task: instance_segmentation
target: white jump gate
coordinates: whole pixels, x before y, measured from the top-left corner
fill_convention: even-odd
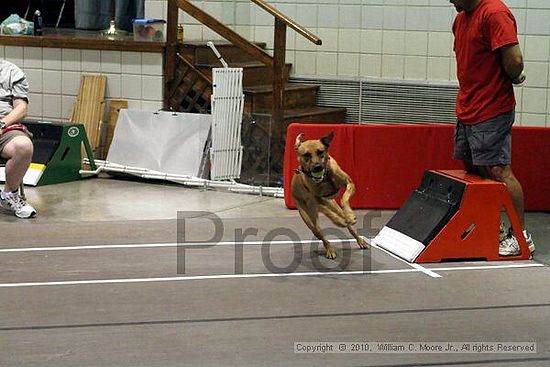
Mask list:
[[[212,106],[212,145],[210,150],[211,170],[211,180],[228,180],[240,177],[242,160],[241,128],[244,104],[244,98],[242,81],[243,75],[243,68],[229,68],[213,45],[209,42],[208,44],[225,67],[212,69],[213,81],[213,90],[211,102]]]

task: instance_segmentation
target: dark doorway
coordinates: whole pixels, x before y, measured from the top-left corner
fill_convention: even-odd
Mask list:
[[[35,10],[40,10],[43,17],[44,26],[49,27],[55,27],[59,19],[59,28],[74,28],[75,23],[74,18],[74,0],[24,0],[22,1],[10,1],[6,4],[5,0],[0,8],[0,21],[2,21],[12,14],[17,14],[21,17],[26,17],[25,19],[32,21]],[[59,17],[61,13],[61,19]]]

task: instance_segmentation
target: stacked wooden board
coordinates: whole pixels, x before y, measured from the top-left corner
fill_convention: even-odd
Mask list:
[[[99,145],[100,133],[100,123],[103,118],[104,108],[104,103],[106,84],[107,78],[103,75],[82,75],[81,78],[79,93],[77,97],[71,118],[71,122],[83,124],[87,133],[90,144],[93,151],[97,149]]]

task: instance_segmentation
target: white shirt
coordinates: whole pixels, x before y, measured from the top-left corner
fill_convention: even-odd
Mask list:
[[[21,98],[28,101],[29,86],[25,74],[18,66],[8,61],[0,60],[0,118],[10,113],[13,108],[13,98]]]

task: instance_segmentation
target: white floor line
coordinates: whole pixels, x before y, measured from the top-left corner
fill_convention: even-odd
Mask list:
[[[42,247],[13,248],[5,249],[0,249],[0,253],[40,252],[57,251],[71,251],[86,250],[109,249],[149,248],[156,248],[175,247],[180,246],[185,247],[206,246],[204,247],[231,246],[235,246],[236,242],[229,241],[227,242],[193,243],[186,243],[180,244],[176,243],[144,244],[131,244],[109,245],[94,245],[72,246]],[[413,268],[418,270],[431,277],[437,278],[442,276],[433,271],[425,268],[420,265],[408,262],[402,259],[382,248],[377,246],[373,243],[369,243],[371,247],[379,249],[392,257],[404,263]],[[296,241],[270,241],[270,246],[275,245],[294,244]],[[258,245],[263,245],[265,241],[248,241],[241,244],[245,246]],[[342,240],[331,240],[332,244],[354,242],[356,239],[346,239]],[[302,240],[298,243],[305,244],[321,244],[321,241],[315,240]],[[363,237],[368,242],[367,238]]]
[[[369,239],[365,238],[371,247],[375,248],[382,251],[392,257],[412,267],[413,268],[418,270],[431,277],[438,278],[442,277],[441,276],[433,271],[433,269],[428,269],[416,263],[411,263],[390,252],[385,249],[378,246],[372,241]]]
[[[38,252],[61,251],[72,251],[83,250],[106,249],[117,249],[140,248],[156,248],[171,247],[175,247],[178,245],[174,243],[161,243],[157,244],[132,244],[110,245],[93,245],[71,246],[42,247],[11,248],[5,249],[0,249],[0,253],[8,253],[31,252]]]
[[[30,287],[53,286],[80,285],[109,284],[142,283],[159,282],[191,281],[210,280],[237,279],[271,278],[278,277],[326,276],[340,276],[401,273],[421,273],[422,269],[408,268],[406,269],[395,269],[364,271],[307,272],[293,273],[267,273],[245,274],[230,274],[210,275],[190,276],[151,278],[110,279],[83,280],[77,281],[61,281],[39,282],[11,283],[0,283],[0,288],[11,288]],[[532,264],[513,264],[481,266],[453,267],[446,267],[434,268],[431,270],[440,271],[488,270],[512,268],[544,267],[543,264],[534,263]]]
[[[85,250],[108,249],[120,249],[143,248],[157,248],[176,247],[181,246],[182,248],[187,247],[206,247],[229,246],[234,246],[238,243],[234,241],[228,241],[224,242],[199,242],[177,243],[138,244],[101,245],[62,246],[48,247],[36,247],[14,248],[0,249],[0,253],[38,252],[59,251],[74,251]],[[264,241],[250,241],[239,243],[245,246],[259,246],[264,244]],[[280,241],[269,241],[270,245],[282,245],[295,244],[295,241]],[[297,243],[304,244],[314,244],[321,245],[321,241],[315,240],[301,240]],[[332,244],[342,243],[355,242],[355,239],[346,239],[342,240],[330,240]]]
[[[521,264],[514,264],[492,265],[469,266],[451,267],[446,267],[430,268],[430,270],[441,271],[467,270],[489,270],[496,269],[519,268],[543,267],[544,267],[544,264],[536,263],[525,263]]]
[[[417,269],[429,276],[436,278],[441,278],[442,276],[436,273],[431,269],[428,269],[416,263],[408,263],[412,268]]]
[[[90,250],[113,249],[152,248],[167,248],[181,246],[183,247],[236,246],[236,241],[226,241],[224,242],[218,242],[196,243],[191,242],[183,244],[177,243],[136,244],[102,245],[65,246],[47,247],[38,247],[16,248],[0,249],[0,253],[42,252],[57,251],[73,251]],[[451,267],[435,268],[426,268],[416,263],[410,263],[390,252],[370,242],[370,239],[362,237],[366,239],[369,245],[406,264],[412,268],[431,277],[438,278],[442,277],[434,271],[470,270],[514,268],[545,266],[537,263],[522,265],[524,264],[495,265]],[[241,244],[245,246],[256,246],[263,245],[265,241],[248,241]],[[271,241],[269,245],[277,245],[294,244],[294,241]],[[317,240],[302,240],[298,243],[305,244],[322,244]],[[342,240],[331,240],[332,243],[341,243],[354,242],[356,239],[346,239]],[[339,272],[338,274],[345,275],[345,273]]]
[[[419,272],[417,269],[393,269],[368,271],[318,272],[284,273],[268,273],[246,274],[227,274],[213,275],[191,276],[152,278],[116,279],[83,280],[79,281],[62,281],[40,282],[12,283],[0,283],[0,288],[27,287],[52,286],[73,285],[108,284],[133,283],[163,282],[186,281],[208,280],[231,279],[243,279],[285,277],[316,276],[330,276],[379,274],[402,273],[410,273]]]

